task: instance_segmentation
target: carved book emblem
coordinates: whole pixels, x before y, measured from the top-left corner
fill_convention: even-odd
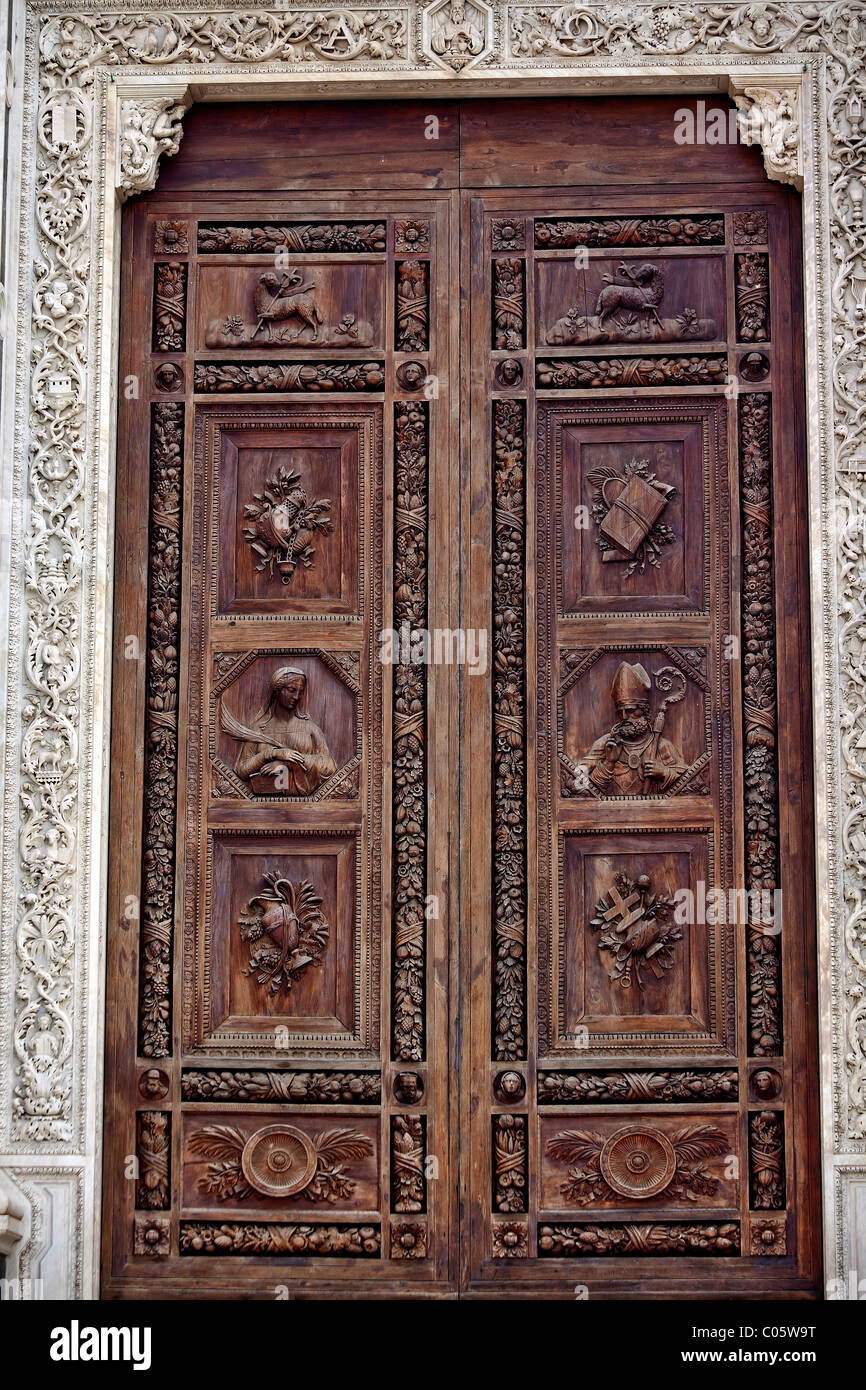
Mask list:
[[[698,1123],[687,1126],[670,1136],[651,1126],[627,1126],[606,1138],[595,1131],[563,1130],[548,1141],[547,1152],[560,1161],[574,1164],[560,1189],[565,1198],[585,1207],[618,1195],[636,1201],[651,1199],[666,1191],[669,1197],[694,1201],[701,1195],[711,1196],[717,1191],[719,1180],[708,1171],[703,1159],[729,1151],[730,1139],[712,1125]]]
[[[374,1146],[370,1138],[352,1129],[334,1129],[310,1134],[287,1124],[273,1124],[260,1129],[248,1138],[242,1131],[229,1126],[215,1125],[198,1130],[190,1139],[190,1150],[212,1160],[198,1184],[199,1190],[214,1195],[221,1201],[245,1199],[253,1194],[286,1200],[303,1196],[305,1200],[332,1202],[350,1197],[356,1184],[345,1176],[345,1164],[373,1154]]]
[[[627,463],[622,470],[606,467],[597,468],[587,473],[587,481],[594,491],[590,511],[598,531],[596,542],[604,562],[628,562],[625,578],[629,578],[636,569],[643,574],[647,564],[660,567],[662,547],[672,543],[677,538],[671,528],[658,519],[676,493],[676,489],[671,485],[660,482],[650,470],[648,459],[635,459]]]
[[[319,498],[310,503],[299,472],[281,467],[275,475],[267,480],[263,492],[254,494],[253,500],[245,505],[243,535],[260,560],[255,567],[260,571],[268,569],[273,577],[275,567],[284,586],[290,585],[299,562],[310,569],[316,552],[310,542],[317,533],[328,535],[333,529],[330,512],[331,502],[329,498]]]
[[[641,970],[648,968],[658,980],[674,964],[673,945],[682,935],[673,918],[675,904],[669,898],[651,893],[651,878],[644,873],[634,880],[621,873],[616,873],[611,887],[597,904],[589,925],[600,931],[599,950],[610,954],[614,961],[608,977],[628,990],[636,983],[639,989],[643,988]]]
[[[667,693],[651,723],[649,716],[652,681],[641,663],[621,662],[613,680],[610,695],[619,716],[609,731],[601,735],[581,758],[578,765],[585,790],[591,790],[587,783],[603,795],[616,796],[642,795],[663,793],[674,784],[687,769],[688,765],[680,749],[671,741],[662,737],[667,707],[684,699],[687,678],[674,666],[664,666],[656,672],[655,681],[658,689]]]
[[[248,902],[238,919],[241,940],[249,944],[249,965],[244,974],[253,976],[267,994],[290,993],[293,978],[312,964],[319,964],[330,934],[330,928],[321,911],[322,900],[308,880],[295,884],[276,873],[265,875],[266,889]]]

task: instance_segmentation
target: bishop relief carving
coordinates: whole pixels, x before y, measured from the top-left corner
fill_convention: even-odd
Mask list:
[[[656,674],[657,689],[671,691],[662,701],[654,719],[650,720],[650,700],[653,681],[640,663],[621,662],[611,686],[611,698],[618,716],[609,731],[597,738],[578,763],[578,776],[604,796],[658,795],[666,791],[686,772],[689,765],[677,745],[662,736],[667,708],[683,699],[686,688],[685,676],[674,667],[663,667]]]

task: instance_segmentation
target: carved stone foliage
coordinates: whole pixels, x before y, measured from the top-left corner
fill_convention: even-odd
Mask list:
[[[426,1117],[415,1114],[391,1116],[391,1210],[400,1213],[422,1213],[426,1211],[426,1189],[425,1170],[426,1148]]]
[[[675,385],[708,385],[725,383],[727,373],[726,357],[701,354],[690,356],[640,358],[634,357],[609,358],[541,360],[536,363],[536,382],[540,389],[557,389],[570,388],[593,389],[608,387]]]
[[[140,1209],[165,1210],[169,1205],[169,1183],[171,1116],[168,1112],[147,1110],[138,1112],[136,1119],[136,1153],[138,1161],[138,1176],[136,1184],[136,1207]]]
[[[200,1190],[222,1201],[239,1201],[256,1194],[281,1201],[296,1200],[333,1203],[351,1197],[355,1184],[346,1172],[347,1165],[373,1153],[374,1145],[370,1138],[350,1128],[339,1128],[308,1133],[294,1126],[280,1123],[266,1126],[249,1135],[235,1127],[219,1125],[206,1126],[190,1135],[189,1150],[211,1160],[198,1184]]]
[[[592,1206],[614,1195],[637,1201],[647,1201],[663,1193],[666,1200],[695,1201],[716,1192],[719,1180],[707,1167],[705,1160],[728,1151],[730,1141],[727,1136],[710,1123],[689,1124],[669,1135],[649,1125],[627,1126],[606,1137],[593,1131],[565,1130],[548,1139],[546,1150],[555,1160],[572,1165],[560,1188],[563,1198],[582,1206]]]
[[[394,226],[395,246],[395,252],[415,252],[426,251],[430,249],[430,219],[418,217],[408,217],[395,220]]]
[[[259,894],[248,902],[238,918],[241,940],[249,944],[249,965],[242,972],[254,978],[264,998],[290,992],[295,978],[320,962],[330,935],[330,926],[321,912],[322,899],[308,880],[292,882],[277,871],[265,875],[265,886]]]
[[[750,252],[736,256],[736,303],[738,339],[742,342],[765,341],[770,338],[769,283],[769,259],[765,253]]]
[[[157,351],[183,352],[185,344],[185,330],[187,267],[182,262],[158,263],[155,270],[153,348]]]
[[[425,1042],[425,1001],[426,789],[426,665],[402,660],[394,668],[393,697],[393,1000],[392,1055],[396,1061],[422,1061]],[[426,402],[399,403],[394,406],[395,453],[394,588],[394,628],[427,629],[428,430],[429,408]]]
[[[180,1249],[182,1253],[222,1256],[231,1255],[271,1255],[319,1257],[327,1256],[350,1257],[379,1257],[381,1250],[381,1232],[378,1225],[359,1225],[346,1223],[305,1225],[272,1223],[204,1222],[183,1221],[180,1225]]]
[[[775,1056],[781,1052],[781,963],[778,921],[757,902],[765,893],[771,896],[778,885],[778,780],[776,756],[776,663],[774,639],[774,596],[771,497],[772,458],[770,396],[752,392],[739,397],[740,477],[743,541],[743,650],[744,772],[746,836],[746,885],[749,895],[748,980],[750,1053],[757,1056]]]
[[[525,345],[525,261],[515,258],[498,258],[493,261],[493,346],[497,349],[517,350]]]
[[[185,1070],[182,1075],[181,1092],[183,1101],[232,1102],[289,1102],[293,1104],[378,1104],[381,1099],[381,1078],[378,1072],[334,1071],[330,1072]]]
[[[749,1122],[750,1206],[756,1210],[779,1210],[785,1207],[784,1116],[782,1112],[772,1111],[752,1112]]]
[[[677,217],[619,218],[579,218],[560,221],[535,220],[535,246],[540,249],[554,248],[687,245],[719,245],[724,243],[724,218],[712,215],[682,215]]]
[[[424,1259],[427,1255],[427,1235],[425,1222],[399,1222],[390,1224],[390,1259]]]
[[[384,384],[384,364],[380,362],[360,363],[353,361],[317,362],[246,363],[240,364],[206,362],[196,364],[194,375],[195,391],[200,392],[277,392],[382,391]]]
[[[544,1225],[539,1228],[539,1255],[551,1257],[628,1255],[648,1255],[731,1256],[740,1254],[740,1228],[737,1222],[695,1224],[669,1222],[646,1225],[619,1224],[589,1225]]]
[[[526,408],[523,400],[494,400],[493,677],[493,732],[494,754],[493,805],[493,968],[494,1060],[503,1061],[519,1060],[525,1052],[527,867],[526,756],[526,643],[524,579],[526,510],[525,450]]]
[[[423,352],[429,348],[429,262],[422,260],[400,261],[396,267],[396,326],[395,346],[398,352]]]
[[[146,722],[140,958],[139,1048],[142,1056],[157,1057],[170,1055],[169,1023],[171,955],[174,913],[175,821],[177,791],[179,648],[180,625],[182,464],[184,406],[178,402],[158,402],[151,407],[151,462]]]
[[[506,1213],[526,1212],[527,1208],[528,1190],[527,1118],[522,1115],[506,1114],[493,1116],[493,1206],[496,1211]]]
[[[330,222],[324,224],[284,223],[254,226],[202,222],[198,226],[197,247],[199,254],[218,253],[251,254],[274,251],[282,247],[292,251],[341,253],[384,252],[386,244],[384,223]]]
[[[182,137],[182,120],[188,103],[168,97],[126,99],[120,103],[120,171],[119,190],[122,198],[152,188],[156,180],[158,164],[163,155],[170,156],[177,153]],[[74,26],[68,26],[61,40],[72,41],[72,52],[67,50],[68,57],[73,58],[76,41],[85,29],[83,24],[77,32]]]
[[[682,933],[674,920],[674,904],[671,899],[653,892],[650,875],[642,874],[634,881],[621,873],[617,873],[607,893],[596,905],[595,916],[590,919],[590,926],[599,931],[598,947],[609,960],[609,977],[625,990],[630,990],[635,985],[640,992],[644,985],[642,971],[648,970],[658,979],[674,965],[674,943],[682,939]]]
[[[170,1252],[170,1221],[169,1217],[136,1215],[134,1219],[133,1240],[133,1253],[138,1256],[159,1257],[167,1256]]]
[[[260,572],[267,568],[273,578],[275,566],[284,587],[290,585],[298,564],[310,569],[314,561],[315,550],[311,543],[317,533],[329,534],[333,528],[330,498],[309,499],[300,474],[293,469],[281,466],[273,476],[268,478],[263,491],[245,504],[243,535],[255,553],[260,557],[256,567]]]

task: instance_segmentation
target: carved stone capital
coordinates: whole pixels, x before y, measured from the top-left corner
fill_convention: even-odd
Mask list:
[[[121,202],[134,194],[149,191],[156,186],[160,156],[177,154],[182,137],[182,120],[192,100],[186,82],[161,84],[156,94],[151,85],[146,94],[119,95],[118,110],[118,138],[117,187]]]
[[[800,91],[798,86],[792,85],[790,77],[759,76],[732,75],[728,77],[729,92],[739,110],[738,123],[741,143],[761,147],[768,178],[803,189],[803,155],[800,119]]]

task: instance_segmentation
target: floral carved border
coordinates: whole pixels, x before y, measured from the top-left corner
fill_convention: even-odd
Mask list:
[[[113,224],[104,170],[116,166],[119,198],[153,187],[160,158],[178,150],[190,81],[250,75],[289,80],[312,74],[372,74],[381,85],[438,76],[476,96],[493,75],[574,76],[576,93],[629,70],[719,73],[746,118],[743,139],[760,142],[770,176],[805,187],[814,255],[807,258],[807,292],[814,331],[808,352],[814,523],[815,660],[819,795],[827,840],[819,875],[830,982],[828,1146],[838,1153],[866,1152],[866,756],[866,417],[866,326],[860,302],[866,267],[863,191],[866,176],[866,10],[861,3],[529,4],[472,5],[471,17],[485,44],[468,70],[451,63],[440,35],[445,7],[408,0],[378,9],[218,11],[187,4],[125,8],[110,2],[91,13],[64,0],[56,5],[28,4],[24,52],[23,180],[18,240],[21,250],[16,344],[8,699],[6,704],[0,1025],[12,1039],[14,1073],[0,1109],[0,1147],[73,1156],[89,1146],[94,1104],[85,1102],[88,1044],[101,1034],[93,1007],[97,875],[88,867],[97,855],[101,728],[95,728],[94,695],[103,678],[102,630],[107,459],[105,234]]]

